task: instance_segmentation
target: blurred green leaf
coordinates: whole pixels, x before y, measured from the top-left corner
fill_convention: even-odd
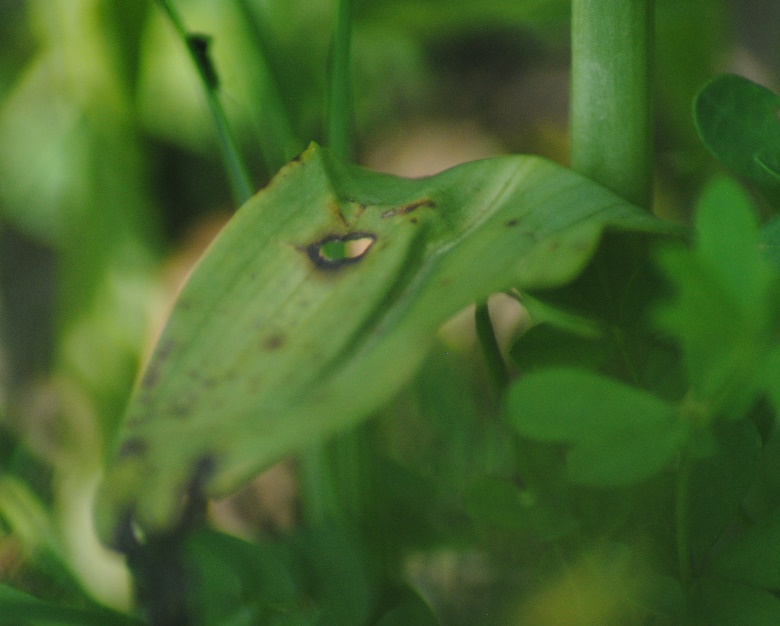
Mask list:
[[[768,290],[771,275],[759,246],[760,239],[755,210],[747,193],[733,180],[722,178],[715,180],[705,187],[697,203],[696,222],[696,251],[698,256],[721,284],[732,300],[738,303],[748,315],[759,317],[766,313]],[[780,134],[780,121],[777,128]]]
[[[767,366],[764,376],[767,385],[769,396],[776,412],[780,414],[780,346],[776,346],[772,351],[767,358],[766,364]]]
[[[776,558],[780,551],[780,512],[776,510],[766,518],[756,523],[735,539],[726,545],[714,555],[709,570],[729,580],[771,590],[780,588],[780,558]]]
[[[485,28],[496,27],[505,28],[508,24],[520,27],[525,26],[566,25],[570,12],[570,3],[565,0],[487,0],[477,3],[466,0],[378,0],[361,4],[357,15],[358,19],[384,22],[425,34],[429,39],[431,36],[440,37],[463,31],[472,31],[477,27]]]
[[[547,541],[557,538],[576,527],[576,521],[558,511],[554,511],[543,505],[530,491],[522,490],[505,481],[485,477],[474,482],[464,496],[464,505],[467,512],[478,525],[485,526],[489,532],[494,533],[496,528],[529,534]]]
[[[335,624],[342,626],[359,626],[367,622],[375,597],[375,582],[371,576],[370,563],[366,559],[357,535],[348,530],[334,526],[325,526],[300,531],[292,537],[289,546],[289,554],[293,559],[290,569],[303,599],[313,599],[318,613],[317,625],[324,626]]]
[[[39,550],[50,550],[57,552],[59,547],[49,514],[45,504],[30,488],[25,482],[11,475],[1,475],[0,480],[0,518],[9,530],[16,536],[24,550],[33,553]]]
[[[515,363],[524,371],[531,368],[564,365],[596,370],[606,359],[610,350],[604,329],[600,324],[580,315],[549,304],[542,300],[523,294],[518,299],[531,317],[532,326],[517,339],[510,349],[510,354]]]
[[[440,324],[467,304],[511,287],[544,287],[567,282],[588,262],[604,227],[660,233],[676,230],[574,173],[536,157],[503,157],[465,164],[434,177],[412,180],[374,173],[342,163],[323,149],[313,145],[236,214],[186,284],[129,410],[120,452],[104,491],[114,515],[130,506],[144,526],[159,529],[174,523],[181,494],[195,480],[209,496],[227,493],[281,455],[363,419],[389,399],[422,362]],[[322,247],[338,239],[350,244],[344,258],[333,258]]]
[[[765,223],[761,230],[761,245],[766,257],[772,264],[776,271],[780,271],[780,217],[776,217]]]
[[[762,381],[756,374],[771,340],[775,314],[773,300],[775,278],[759,247],[759,233],[751,205],[745,193],[732,181],[720,179],[714,182],[704,190],[697,209],[696,226],[697,239],[693,249],[671,248],[660,250],[659,263],[674,288],[675,296],[657,308],[656,324],[678,340],[681,346],[688,378],[698,400],[710,402],[710,418],[721,412],[733,420],[742,417],[761,390]]]
[[[63,626],[142,626],[143,622],[134,618],[104,609],[81,609],[47,603],[27,594],[6,585],[0,584],[0,624],[9,624],[15,626],[40,625]]]
[[[534,325],[546,324],[576,336],[594,339],[602,337],[604,330],[597,322],[566,310],[550,305],[539,299],[523,293],[518,299],[530,316]]]
[[[701,89],[695,100],[695,121],[699,135],[709,150],[735,173],[767,186],[777,186],[780,182],[780,96],[764,87],[738,75],[723,75],[712,80]]]
[[[670,463],[687,439],[690,426],[680,420],[674,406],[649,393],[586,371],[566,368],[552,368],[529,373],[514,384],[508,393],[508,408],[511,421],[520,435],[536,440],[570,445],[567,457],[567,467],[570,478],[575,482],[589,485],[612,486],[635,483],[654,475]]]
[[[567,332],[550,324],[540,324],[534,326],[521,336],[513,345],[510,353],[515,363],[525,372],[535,368],[557,366],[569,366],[595,370],[607,359],[610,346],[599,338],[585,337]]]
[[[191,595],[192,612],[201,626],[218,626],[224,624],[249,624],[266,623],[278,617],[299,612],[300,597],[286,566],[272,550],[225,534],[210,530],[201,530],[187,540],[185,559],[194,571],[197,588]]]
[[[699,583],[698,590],[701,599],[694,607],[694,618],[692,623],[696,626],[773,626],[780,622],[780,600],[771,592],[735,582],[722,580],[715,578],[705,578]]]
[[[376,626],[438,626],[440,622],[431,609],[421,598],[414,598],[401,603],[383,615],[376,624]]]
[[[751,421],[742,420],[737,422],[721,424],[716,433],[718,449],[714,455],[696,460],[691,469],[689,495],[689,515],[691,551],[697,564],[703,562],[712,546],[737,512],[755,477],[761,452],[761,441],[757,430]]]
[[[668,128],[676,133],[675,158],[690,159],[692,155],[680,151],[680,143],[689,153],[692,149],[703,151],[691,115],[691,105],[700,86],[722,69],[723,50],[733,41],[735,28],[729,0],[655,0],[656,19],[655,46],[655,87],[657,91],[657,116],[665,134]],[[688,163],[686,170],[694,164]]]

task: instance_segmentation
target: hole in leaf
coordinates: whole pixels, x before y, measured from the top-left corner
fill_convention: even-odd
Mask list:
[[[376,239],[374,235],[367,233],[353,233],[343,236],[331,235],[306,247],[307,254],[312,262],[317,266],[323,269],[335,269],[344,265],[356,262],[362,258],[370,249]]]

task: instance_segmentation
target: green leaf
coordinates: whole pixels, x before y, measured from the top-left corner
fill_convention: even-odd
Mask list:
[[[780,589],[780,518],[780,511],[775,511],[773,514],[755,524],[742,535],[727,545],[714,556],[710,570],[730,580],[768,589]]]
[[[537,157],[501,157],[466,164],[430,178],[411,180],[366,171],[339,161],[314,144],[236,214],[189,278],[129,407],[122,441],[103,492],[110,532],[119,516],[133,510],[137,521],[148,529],[163,529],[175,523],[183,493],[195,483],[209,496],[224,495],[281,456],[366,418],[408,381],[434,341],[437,328],[455,312],[495,291],[561,285],[575,276],[589,260],[605,227],[647,232],[676,232],[675,228],[639,210],[583,177]],[[339,257],[329,242],[360,242],[364,246]]]
[[[742,417],[759,392],[755,368],[759,367],[771,336],[773,321],[773,274],[759,247],[759,233],[751,204],[745,193],[732,181],[721,179],[713,182],[703,192],[697,208],[696,225],[696,243],[693,249],[673,248],[662,250],[658,257],[659,263],[675,290],[675,296],[656,310],[656,324],[678,340],[682,348],[689,381],[698,399],[712,402],[711,413],[723,412],[733,419]]]
[[[761,442],[757,429],[749,420],[722,424],[716,432],[718,448],[714,455],[697,460],[691,469],[689,514],[691,550],[697,563],[703,562],[708,552],[733,517],[737,514],[739,507],[755,477],[761,452]]]
[[[431,608],[420,598],[414,597],[399,604],[383,615],[375,626],[438,626],[440,622],[435,615]]]
[[[79,609],[56,605],[42,601],[32,596],[6,585],[0,584],[0,624],[9,624],[15,626],[27,624],[63,626],[142,626],[142,622],[131,617],[105,609]]]
[[[250,624],[268,621],[285,613],[295,614],[299,600],[296,595],[297,591],[286,567],[272,550],[225,534],[210,530],[201,530],[187,540],[185,556],[190,568],[194,570],[197,589],[192,595],[194,606],[193,614],[198,616],[198,623],[205,626],[238,623],[244,618]]]
[[[776,346],[770,353],[767,358],[766,365],[766,371],[764,374],[767,386],[769,398],[777,414],[780,414],[780,346]]]
[[[357,16],[359,20],[389,24],[406,32],[415,32],[427,40],[444,38],[472,32],[476,29],[490,30],[496,28],[505,28],[509,25],[517,27],[536,27],[564,25],[570,14],[570,3],[563,0],[527,0],[520,2],[508,0],[488,0],[476,4],[467,0],[401,0],[397,2],[378,2],[362,3],[358,8]]]
[[[567,457],[567,470],[572,481],[588,485],[611,486],[635,483],[654,475],[670,463],[686,440],[689,426],[678,419],[676,408],[652,394],[589,372],[566,368],[552,368],[528,374],[513,385],[507,398],[510,420],[520,435],[536,440],[570,445]]]
[[[776,271],[780,271],[780,217],[775,217],[764,225],[761,230],[761,245],[766,257],[770,262]]]
[[[510,354],[515,363],[523,370],[539,367],[564,365],[595,369],[606,360],[610,348],[602,325],[587,318],[549,304],[523,293],[518,299],[530,315],[533,325],[517,339],[510,349]]]
[[[535,368],[557,366],[573,366],[588,369],[597,369],[607,359],[610,347],[607,342],[597,338],[574,335],[551,324],[540,324],[534,326],[522,335],[512,347],[510,353],[515,363],[525,372]]]
[[[375,591],[373,579],[356,534],[345,529],[327,526],[304,530],[293,537],[290,548],[295,561],[291,568],[303,598],[314,602],[320,616],[318,624],[337,624],[341,626],[357,626],[367,623],[371,611]]]
[[[705,85],[696,96],[694,110],[696,127],[702,140],[711,152],[735,173],[767,186],[780,185],[780,97],[766,88],[740,76],[723,74]]]
[[[540,503],[532,492],[522,490],[504,481],[492,478],[482,478],[473,483],[464,497],[464,505],[467,512],[476,523],[485,526],[490,533],[494,534],[496,529],[527,533],[546,541],[558,538],[577,527],[576,522],[561,512],[554,511]]]
[[[699,585],[700,602],[694,609],[696,619],[692,622],[697,626],[773,626],[780,623],[780,600],[773,593],[738,583],[711,578],[704,578]]]
[[[761,315],[767,304],[768,284],[771,278],[764,256],[759,248],[760,236],[754,207],[746,192],[734,180],[722,178],[715,180],[704,188],[697,205],[696,220],[697,254],[722,285],[725,292],[745,310],[748,315]]]

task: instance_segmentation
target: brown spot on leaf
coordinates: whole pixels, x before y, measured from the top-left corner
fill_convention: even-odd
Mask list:
[[[196,401],[196,397],[194,393],[190,392],[177,399],[169,405],[167,413],[172,417],[181,420],[185,420],[189,418],[192,412],[193,407]]]
[[[149,388],[155,386],[159,381],[161,368],[163,363],[167,358],[175,347],[176,343],[170,339],[162,339],[158,344],[148,365],[140,385],[145,388]]]
[[[517,225],[519,222],[519,220],[517,219],[511,219],[505,223],[505,226],[509,227],[513,227]]]
[[[263,342],[263,346],[266,350],[270,351],[274,351],[279,349],[285,344],[286,340],[286,336],[280,333],[276,333],[269,336],[265,338]]]
[[[142,456],[146,453],[148,446],[146,441],[138,437],[134,437],[125,441],[120,448],[118,454],[118,459],[125,459]]]
[[[382,213],[380,217],[384,219],[390,218],[399,215],[406,215],[422,207],[435,208],[435,203],[429,199],[423,199],[414,202],[387,210]]]
[[[357,232],[344,235],[330,235],[303,248],[311,262],[318,268],[324,270],[335,270],[350,264],[354,264],[363,258],[369,251],[376,240],[376,236],[370,233],[362,232]]]

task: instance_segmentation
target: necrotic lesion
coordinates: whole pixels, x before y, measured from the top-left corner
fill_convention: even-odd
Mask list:
[[[359,232],[361,233],[351,233],[343,236],[339,235],[330,235],[305,247],[305,251],[312,263],[320,269],[331,270],[359,261],[366,255],[376,240],[376,236],[370,233]]]

